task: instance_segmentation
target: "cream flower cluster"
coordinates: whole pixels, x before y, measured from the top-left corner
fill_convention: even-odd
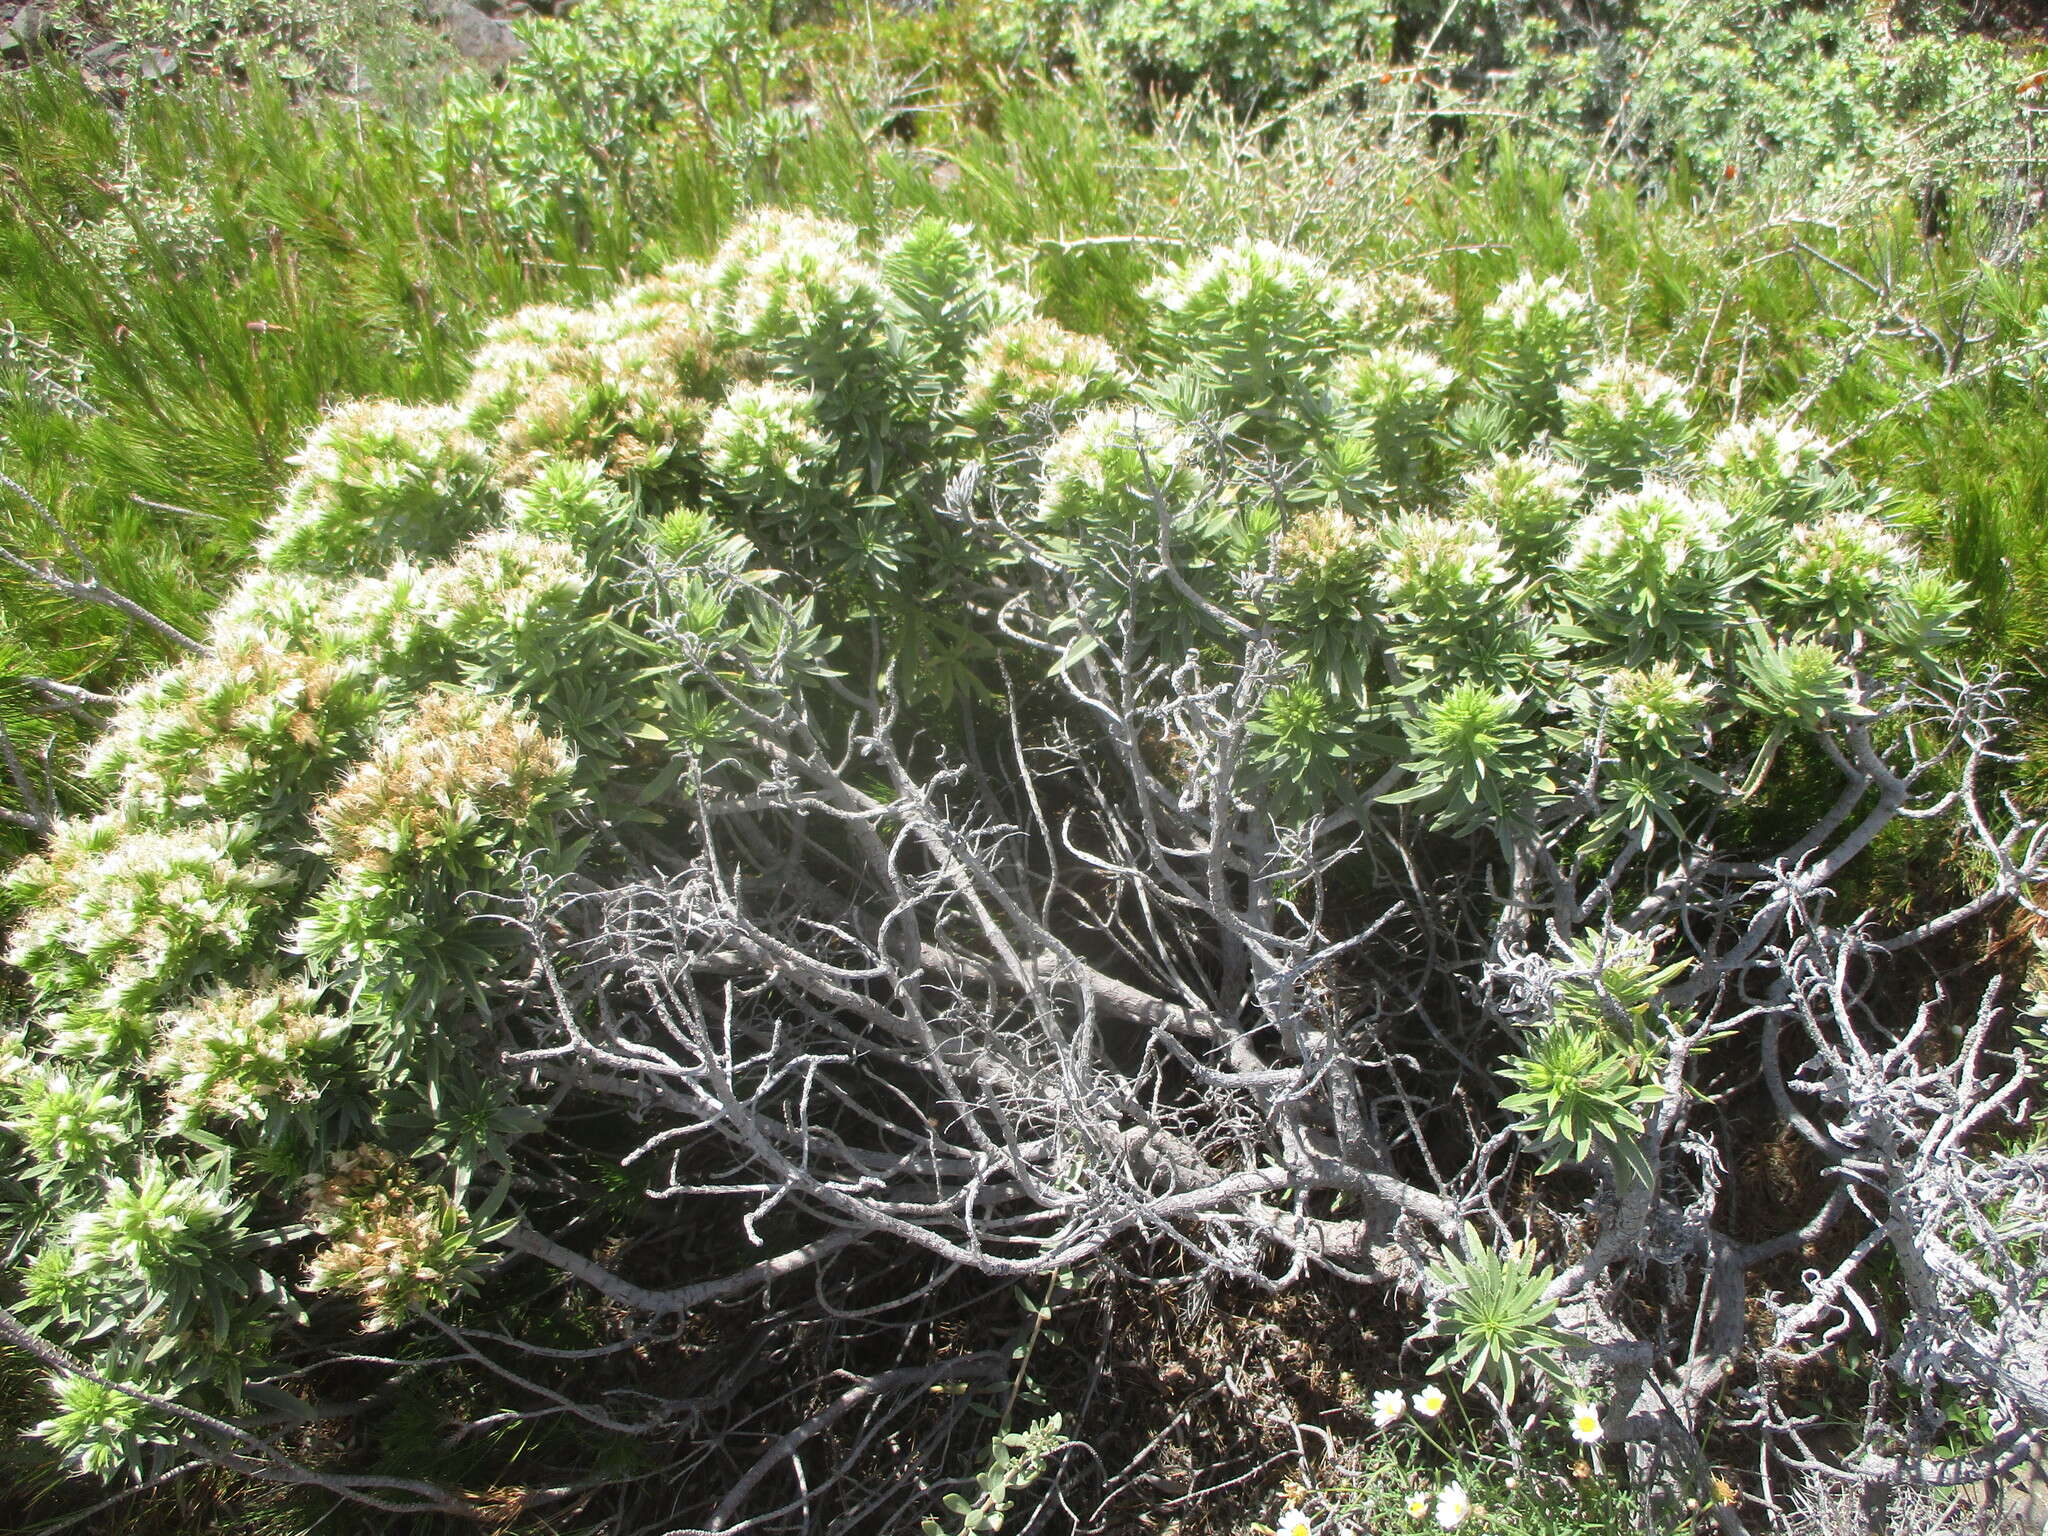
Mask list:
[[[1242,238],[1168,269],[1145,290],[1144,298],[1168,315],[1213,326],[1224,316],[1246,317],[1260,309],[1279,322],[1322,329],[1331,335],[1358,339],[1373,335],[1397,335],[1447,314],[1449,304],[1437,290],[1410,272],[1395,270],[1358,277],[1340,277],[1321,259],[1265,239]]]
[[[1660,757],[1677,757],[1696,744],[1704,728],[1704,716],[1714,697],[1713,686],[1688,670],[1666,661],[1644,669],[1619,669],[1607,676],[1598,688],[1598,717],[1610,740],[1630,748],[1649,751]]]
[[[542,652],[576,626],[590,577],[582,557],[567,542],[514,528],[484,531],[456,549],[444,564],[421,568],[402,558],[382,574],[342,583],[314,577],[259,574],[228,600],[211,625],[208,651],[133,687],[85,764],[135,823],[215,812],[269,818],[364,747],[395,686],[436,663],[450,645],[487,651],[511,645]]]
[[[1557,391],[1564,421],[1563,444],[1568,451],[1608,483],[1625,484],[1644,469],[1656,467],[1683,451],[1691,435],[1694,409],[1685,386],[1669,376],[1626,359],[1603,363]]]
[[[1520,332],[1544,328],[1561,328],[1577,325],[1588,315],[1592,303],[1586,294],[1569,286],[1562,277],[1554,275],[1539,277],[1525,269],[1498,292],[1482,313],[1485,325]]]
[[[16,1107],[4,1122],[37,1160],[54,1169],[91,1165],[134,1138],[132,1097],[123,1091],[120,1079],[108,1074],[93,1075],[61,1066],[45,1065],[17,1056],[0,1061],[0,1068]]]
[[[1383,561],[1375,579],[1382,602],[1392,611],[1422,616],[1466,611],[1489,600],[1513,575],[1495,529],[1475,519],[1412,515],[1395,519],[1382,533]]]
[[[297,469],[256,552],[273,569],[332,573],[382,565],[401,550],[442,552],[479,526],[486,512],[486,487],[490,466],[485,444],[469,432],[463,413],[451,407],[407,405],[385,399],[349,402],[328,413],[291,461]]]
[[[1903,588],[1920,570],[1919,562],[1903,538],[1893,529],[1865,513],[1837,512],[1793,529],[1786,543],[1781,584],[1841,624],[1856,626],[1869,624],[1882,613],[1885,599]]]
[[[5,956],[48,992],[79,992],[96,1007],[117,1014],[142,1009],[207,954],[227,957],[247,948],[287,876],[282,867],[247,855],[248,831],[215,820],[162,830],[136,827],[117,811],[89,821],[62,824],[43,854],[25,860],[6,875],[6,887],[30,906],[11,936]]]
[[[1457,380],[1457,374],[1432,353],[1414,347],[1390,345],[1345,359],[1337,369],[1336,382],[1340,391],[1374,421],[1386,421],[1405,428],[1439,416]]]
[[[1822,463],[1828,443],[1821,435],[1788,422],[1757,420],[1732,423],[1715,435],[1703,455],[1706,466],[1719,475],[1777,485],[1787,484],[1811,473]]]
[[[419,855],[486,837],[488,824],[522,825],[547,807],[564,802],[575,763],[574,752],[508,704],[458,692],[433,692],[317,805],[312,816],[320,850],[346,875],[382,874]]]
[[[715,388],[719,375],[708,297],[691,268],[634,287],[588,311],[536,305],[488,327],[459,409],[470,431],[487,440],[500,480],[516,486],[555,456],[600,460],[618,472],[660,470],[676,451],[694,446],[708,411],[703,396]]]
[[[1254,305],[1270,308],[1284,305],[1296,311],[1332,318],[1355,311],[1367,298],[1361,290],[1334,275],[1321,259],[1266,240],[1243,237],[1164,273],[1145,289],[1144,298],[1169,314],[1238,310]]]
[[[86,773],[112,788],[118,804],[134,814],[182,815],[214,810],[248,811],[278,792],[292,767],[313,768],[350,748],[352,732],[380,705],[384,690],[365,656],[327,647],[300,648],[243,624],[217,625],[210,651],[143,681],[128,690],[112,723],[85,758]]]
[[[1380,543],[1362,523],[1339,510],[1312,510],[1292,520],[1274,542],[1275,567],[1284,578],[1326,583],[1369,570],[1377,561]]]
[[[770,346],[793,339],[826,322],[873,325],[880,321],[882,282],[881,273],[862,258],[857,234],[850,226],[801,214],[773,210],[757,216],[729,240],[707,272],[709,282],[719,299],[714,322],[721,333],[743,346]]]
[[[174,1130],[212,1119],[239,1121],[260,1118],[273,1104],[305,1104],[323,1092],[322,1062],[349,1031],[347,1019],[318,1010],[318,990],[302,984],[272,981],[250,989],[225,989],[164,1017],[162,1041],[150,1070],[167,1081]]]
[[[1011,430],[1031,423],[1034,413],[1041,413],[1054,427],[1063,427],[1086,408],[1125,396],[1135,379],[1107,344],[1096,338],[1077,335],[1049,320],[1027,317],[996,326],[977,342],[968,358],[957,410],[963,421],[983,432],[1000,425]]]
[[[1554,549],[1570,527],[1585,492],[1585,474],[1579,467],[1545,452],[1535,451],[1514,454],[1499,453],[1463,477],[1461,510],[1465,515],[1490,521],[1518,549],[1540,556]]]
[[[1153,518],[1157,503],[1177,512],[1193,498],[1200,483],[1191,436],[1159,414],[1144,407],[1100,406],[1085,414],[1044,452],[1038,510],[1046,524],[1062,527],[1083,523],[1134,528]]]
[[[810,392],[770,381],[736,386],[710,416],[704,439],[704,455],[713,472],[729,485],[765,494],[803,484],[829,457],[830,445],[818,422],[815,399]]]
[[[1568,570],[1595,570],[1614,578],[1661,583],[1724,547],[1730,524],[1728,511],[1719,501],[1693,495],[1673,485],[1653,482],[1639,491],[1608,496],[1594,505],[1575,527],[1564,562]]]
[[[1442,297],[1410,274],[1386,273],[1364,278],[1339,277],[1322,260],[1265,240],[1243,238],[1166,269],[1145,291],[1155,346],[1177,364],[1190,367],[1221,410],[1243,409],[1269,426],[1280,426],[1291,409],[1282,399],[1302,400],[1316,392],[1325,366],[1372,343],[1400,339],[1440,318],[1447,310]]]
[[[588,587],[589,577],[582,560],[568,544],[511,529],[488,531],[461,548],[447,564],[429,571],[416,593],[419,606],[427,621],[460,644],[487,631],[514,634],[568,623]]]
[[[1562,394],[1570,413],[1588,418],[1605,417],[1620,419],[1641,416],[1656,416],[1689,421],[1694,411],[1685,385],[1667,374],[1624,359],[1598,364],[1580,380],[1563,388]]]
[[[148,1159],[133,1178],[117,1177],[110,1180],[97,1206],[74,1217],[67,1230],[74,1271],[125,1270],[163,1281],[176,1271],[200,1269],[214,1258],[236,1206],[231,1197],[214,1181],[190,1175],[174,1175],[153,1159]]]

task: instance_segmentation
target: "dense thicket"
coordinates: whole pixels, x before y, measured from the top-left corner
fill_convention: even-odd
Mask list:
[[[1269,1284],[1327,1271],[1412,1297],[1427,1353],[1476,1407],[1586,1398],[1655,1479],[1712,1499],[1699,1439],[1733,1416],[1765,1438],[1798,1433],[1778,1383],[1858,1315],[1882,1310],[1891,1340],[1865,1470],[1919,1454],[1874,1427],[1963,1397],[1992,1407],[1982,1457],[1996,1463],[2048,1406],[2039,1312],[2041,1154],[1979,1139],[2028,1089],[1992,988],[1955,1015],[1943,997],[1901,1017],[1874,985],[1898,950],[1937,937],[2040,879],[2044,833],[1998,790],[2001,691],[1954,661],[1965,606],[1809,430],[1771,420],[1708,425],[1682,382],[1596,346],[1587,298],[1556,279],[1516,279],[1484,309],[1482,367],[1460,374],[1432,352],[1447,306],[1428,285],[1244,240],[1160,271],[1132,355],[1047,321],[960,228],[925,220],[871,250],[846,226],[775,212],[592,309],[531,308],[492,326],[455,404],[341,406],[306,442],[251,573],[186,660],[130,690],[90,761],[108,799],[8,877],[22,911],[8,953],[36,990],[5,1071],[9,1234],[26,1268],[17,1339],[53,1365],[47,1438],[91,1471],[162,1469],[193,1456],[402,1510],[462,1509],[463,1489],[383,1474],[311,1427],[439,1392],[468,1432],[533,1423],[521,1478],[663,1504],[686,1525],[844,1529],[919,1515],[977,1390],[1002,1391],[1005,1356],[942,1345],[949,1287],[1178,1256],[1199,1271]],[[1898,935],[1834,910],[1829,887],[1891,827],[1935,820],[1975,847],[1981,897]],[[1784,1229],[1733,1236],[1735,1143],[1758,1113],[1791,1126],[1826,1168],[1825,1204]],[[1846,1256],[1756,1293],[1752,1277],[1841,1233]],[[747,1326],[706,1332],[702,1315],[739,1297]]]

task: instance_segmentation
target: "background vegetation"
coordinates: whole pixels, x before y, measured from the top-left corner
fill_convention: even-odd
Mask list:
[[[1956,8],[1782,5],[1321,5],[1204,0],[894,7],[588,0],[567,17],[519,20],[525,51],[494,74],[463,69],[420,17],[378,5],[192,18],[151,6],[72,13],[78,36],[122,38],[131,65],[112,73],[54,30],[0,84],[0,549],[0,724],[6,728],[8,851],[33,849],[53,816],[91,811],[102,793],[76,771],[108,698],[176,651],[129,611],[58,594],[19,561],[113,590],[194,635],[242,567],[321,409],[344,398],[452,399],[488,322],[534,302],[587,303],[674,260],[708,255],[750,208],[802,206],[882,240],[923,214],[966,224],[1053,319],[1141,358],[1153,347],[1142,291],[1164,265],[1240,235],[1275,239],[1351,273],[1421,277],[1450,301],[1444,360],[1463,375],[1485,368],[1484,306],[1517,275],[1556,276],[1592,296],[1598,347],[1684,380],[1708,421],[1794,412],[1917,533],[1922,555],[1967,589],[1972,655],[2010,667],[2024,691],[2022,730],[2042,743],[2048,607],[2048,268],[2037,113],[2047,63],[2027,29]],[[1222,1360],[1248,1343],[1126,1297],[1060,1300],[1075,1358],[1140,1314],[1162,1359]],[[1966,863],[1939,836],[1898,836],[1857,894],[1903,913],[1968,879]],[[319,1497],[251,1493],[201,1474],[159,1498],[262,1529],[340,1523]],[[1351,1321],[1324,1315],[1294,1330],[1317,1343],[1273,1400],[1365,1407],[1367,1393],[1339,1384]],[[1501,1529],[1602,1529],[1632,1517],[1610,1502],[1557,1515],[1558,1501],[1509,1489],[1506,1470],[1486,1495]],[[9,1450],[41,1517],[89,1504],[32,1445]],[[1278,1470],[1215,1502],[1215,1522],[1274,1515]],[[1972,955],[2025,971],[2028,931],[1975,934]],[[1241,1426],[1210,1424],[1211,1442],[1253,1467],[1269,1450]],[[1350,1511],[1372,1508],[1394,1447],[1366,1456]],[[16,1423],[47,1411],[34,1375],[20,1372]],[[2012,769],[2023,795],[2048,782],[2048,755]],[[174,70],[135,67],[143,49],[170,54]],[[1077,1368],[1050,1349],[1039,1375]],[[415,1454],[390,1430],[393,1466]]]

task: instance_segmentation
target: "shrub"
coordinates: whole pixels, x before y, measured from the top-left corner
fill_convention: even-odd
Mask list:
[[[541,236],[557,225],[586,230],[625,209],[639,215],[674,188],[669,183],[678,142],[708,149],[741,180],[769,167],[801,131],[802,117],[782,99],[796,62],[776,41],[771,0],[588,0],[564,22],[529,15],[515,27],[522,48],[495,78],[478,74],[455,79],[435,115],[434,128],[447,142],[449,166],[482,173],[499,227],[515,238]]]
[[[1087,0],[1078,6],[1036,2],[967,9],[991,51],[1031,62],[1110,69],[1140,102],[1189,97],[1220,103],[1241,117],[1279,120],[1333,103],[1380,105],[1376,92],[1391,85],[1395,100],[1415,85],[1429,108],[1454,113],[1472,110],[1476,128],[1503,114],[1543,123],[1543,155],[1578,176],[1602,176],[1620,162],[1662,177],[1682,162],[1688,177],[1760,179],[1804,193],[1873,183],[1938,196],[1962,187],[2038,180],[2030,119],[2037,108],[2007,41],[1982,34],[1984,14],[1948,0],[1925,0],[1884,13],[1801,0],[1601,0],[1583,7],[1534,4],[1307,3],[1303,0]],[[1500,299],[1526,316],[1530,291],[1509,290]]]
[[[1278,1284],[1324,1269],[1420,1294],[1472,1392],[1597,1381],[1625,1432],[1685,1449],[1730,1401],[1768,1436],[1791,1416],[1775,1369],[1832,1347],[1840,1286],[1859,1284],[1912,1344],[1887,1364],[1903,1397],[1966,1393],[2039,1414],[2040,1314],[1982,1304],[2042,1285],[2037,1225],[1969,1229],[1970,1199],[2039,1170],[1966,1134],[2029,1081],[1997,1051],[1998,989],[1949,1051],[1938,997],[1904,1021],[1865,986],[1894,946],[1946,931],[2041,878],[2044,835],[1994,794],[2001,692],[1960,674],[1947,646],[1961,599],[1791,425],[1710,438],[1671,381],[1552,338],[1463,374],[1439,359],[1427,292],[1364,286],[1286,250],[1233,245],[1158,274],[1142,367],[1050,326],[962,231],[932,220],[872,251],[841,225],[774,213],[592,311],[529,310],[495,329],[462,402],[372,443],[346,497],[294,488],[273,527],[273,555],[220,610],[200,656],[130,691],[95,763],[114,803],[16,872],[14,959],[34,990],[1,1085],[34,1344],[62,1378],[47,1437],[84,1469],[142,1471],[194,1453],[405,1511],[463,1509],[458,1488],[310,1459],[276,1424],[429,1390],[471,1431],[539,1414],[564,1483],[652,1496],[697,1523],[799,1523],[841,1496],[900,1518],[931,1512],[973,1397],[1011,1380],[1006,1350],[905,1344],[980,1288],[1172,1247],[1201,1273]],[[1831,912],[1827,887],[1897,818],[1943,818],[1983,844],[1983,898],[1893,939]],[[1731,1123],[1707,1111],[1762,1079],[1840,1191],[1813,1220],[1738,1243],[1720,1189]],[[1838,1226],[1859,1258],[1765,1299],[1772,1335],[1745,1358],[1744,1302],[1764,1265]],[[720,1449],[792,1412],[794,1429],[733,1476]],[[845,1420],[805,1463],[795,1504],[773,1490],[792,1451]],[[1763,798],[1784,833],[1730,833],[1731,810]],[[75,1353],[138,1409],[73,1387]],[[1475,409],[1508,424],[1483,448],[1453,423]],[[753,1307],[749,1329],[706,1326],[720,1304]],[[295,544],[311,506],[338,531]]]
[[[1034,58],[1059,57],[1071,47],[1086,47],[1128,75],[1137,91],[1182,94],[1201,89],[1247,115],[1278,106],[1367,61],[1390,59],[1399,21],[1416,22],[1427,7],[1362,3],[1358,0],[1319,4],[1301,0],[1091,0],[1070,7],[1035,0],[1031,3],[986,8],[983,23],[997,49]]]
[[[1663,166],[1683,157],[1708,177],[1761,175],[1787,187],[1863,179],[1938,188],[2020,173],[2034,156],[2027,146],[2028,101],[2015,97],[2011,56],[1998,41],[1968,34],[1964,8],[1938,2],[1905,8],[1895,16],[1779,0],[1721,0],[1700,6],[1650,0],[1565,16],[1534,7],[1502,15],[1496,89],[1500,103],[1597,136],[1565,140],[1564,155],[1582,164],[1624,156]]]
[[[161,79],[205,73],[241,80],[266,74],[299,86],[350,92],[374,88],[392,95],[414,94],[455,66],[455,53],[414,7],[389,0],[135,0],[55,0],[40,9],[49,34],[41,46],[63,49],[114,84],[144,87]]]

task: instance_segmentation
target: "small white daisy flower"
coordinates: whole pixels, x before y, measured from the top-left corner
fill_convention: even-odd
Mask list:
[[[1431,1386],[1413,1395],[1412,1402],[1416,1412],[1427,1418],[1433,1418],[1440,1414],[1447,1402],[1446,1394],[1437,1386]]]
[[[1406,1410],[1406,1401],[1399,1390],[1383,1390],[1375,1393],[1372,1402],[1372,1421],[1375,1427],[1385,1429],[1402,1418]]]
[[[1436,1497],[1435,1518],[1440,1528],[1447,1530],[1453,1529],[1462,1524],[1471,1512],[1471,1502],[1460,1484],[1453,1481],[1442,1488]]]
[[[1419,1520],[1427,1516],[1432,1501],[1430,1493],[1426,1490],[1417,1490],[1409,1495],[1406,1505],[1410,1517]]]
[[[1274,1536],[1313,1536],[1313,1527],[1306,1517],[1299,1509],[1290,1509],[1282,1516],[1275,1529]]]
[[[1582,1444],[1591,1445],[1603,1440],[1604,1432],[1598,1410],[1592,1404],[1582,1401],[1574,1405],[1570,1422],[1571,1438]]]

